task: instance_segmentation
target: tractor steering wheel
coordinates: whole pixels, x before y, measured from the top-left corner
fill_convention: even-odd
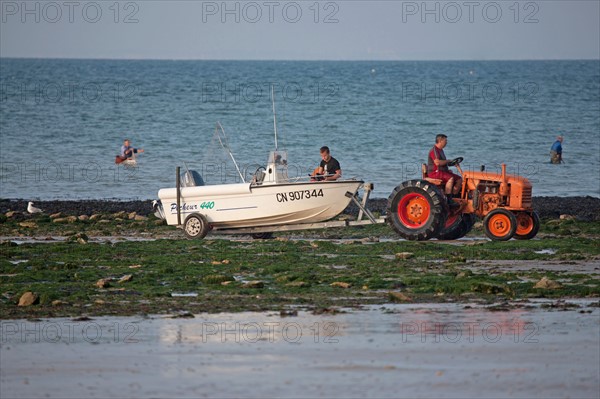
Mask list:
[[[459,157],[454,159],[449,162],[448,163],[449,166],[454,166],[461,163],[464,159],[463,157]]]

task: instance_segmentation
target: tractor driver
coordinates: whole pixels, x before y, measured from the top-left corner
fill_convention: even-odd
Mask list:
[[[449,205],[453,206],[458,205],[451,198],[458,195],[462,185],[462,177],[453,173],[449,170],[448,166],[452,166],[451,161],[446,160],[446,157],[443,150],[447,143],[447,136],[443,134],[438,134],[435,140],[435,144],[430,151],[428,157],[428,161],[427,176],[431,178],[443,180],[442,181],[445,186],[445,193],[447,196]]]

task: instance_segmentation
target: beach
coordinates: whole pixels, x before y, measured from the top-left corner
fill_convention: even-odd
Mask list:
[[[317,315],[301,311],[291,317],[272,312],[253,312],[204,314],[175,319],[163,316],[109,317],[81,319],[59,318],[29,321],[0,321],[3,333],[0,349],[3,364],[0,388],[1,397],[62,398],[97,397],[133,398],[156,397],[249,397],[283,397],[408,398],[416,397],[463,398],[499,397],[532,398],[564,397],[595,398],[599,395],[598,301],[580,300],[558,301],[538,300],[515,303],[509,307],[474,304],[422,304],[371,306],[349,309],[336,315]]]

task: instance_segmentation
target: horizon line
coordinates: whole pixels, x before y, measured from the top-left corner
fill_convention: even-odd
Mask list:
[[[252,61],[257,62],[493,62],[504,61],[508,62],[521,61],[600,61],[600,58],[527,58],[485,59],[316,59],[252,59],[218,58],[211,59],[207,58],[139,58],[83,57],[27,57],[4,56],[0,55],[0,60],[5,59],[40,60],[87,60],[110,61],[221,61],[244,62]]]

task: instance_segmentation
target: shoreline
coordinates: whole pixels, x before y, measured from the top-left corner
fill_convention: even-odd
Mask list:
[[[152,200],[127,200],[121,201],[114,199],[88,200],[44,200],[34,201],[36,207],[40,208],[47,214],[61,213],[65,215],[91,215],[95,213],[114,213],[123,211],[128,213],[135,212],[139,215],[146,216],[153,213]],[[533,207],[542,219],[558,219],[562,215],[570,215],[581,221],[600,221],[600,198],[589,196],[561,197],[554,196],[550,197],[541,197],[533,197]],[[28,200],[22,199],[0,199],[0,214],[4,214],[10,211],[26,212]],[[368,207],[374,212],[385,213],[387,198],[370,198]],[[358,209],[351,203],[343,213],[348,214],[357,214]]]

